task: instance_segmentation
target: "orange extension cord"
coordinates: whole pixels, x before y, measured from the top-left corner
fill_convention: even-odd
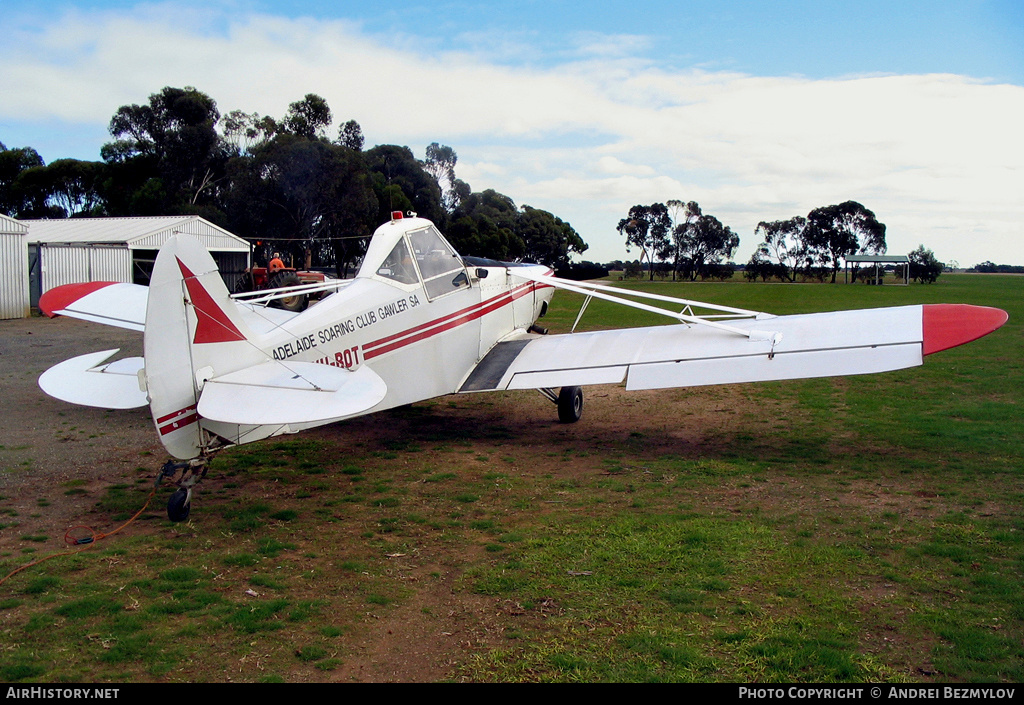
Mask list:
[[[66,545],[81,546],[77,549],[55,553],[27,564],[16,569],[0,580],[0,586],[10,578],[22,571],[56,557],[72,555],[79,553],[91,547],[97,542],[114,535],[135,521],[146,509],[157,491],[155,486],[139,511],[123,524],[110,532],[98,533],[90,527],[84,526],[74,526],[68,529],[64,537]],[[71,537],[71,533],[77,529],[84,529],[89,535],[78,538]]]

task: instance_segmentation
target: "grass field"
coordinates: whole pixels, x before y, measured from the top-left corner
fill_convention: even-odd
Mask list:
[[[981,341],[927,358],[924,367],[873,376],[629,394],[618,388],[589,388],[585,418],[571,427],[554,424],[554,408],[535,393],[449,397],[299,435],[232,449],[216,457],[185,524],[164,520],[165,490],[134,525],[84,551],[35,565],[0,584],[0,681],[306,681],[317,680],[923,682],[1024,682],[1024,277],[947,274],[932,286],[636,283],[638,288],[779,314],[934,302],[987,304],[1008,310],[1010,321]],[[97,492],[91,522],[107,531],[137,512],[148,496],[158,462]],[[49,533],[19,534],[23,519],[0,498],[0,526],[9,539],[0,558],[0,575],[62,549],[63,525]],[[591,328],[655,324],[663,321],[594,300],[583,322]],[[571,326],[581,299],[561,292],[545,322],[556,333]],[[39,513],[53,495],[82,491],[76,486],[39,487]]]

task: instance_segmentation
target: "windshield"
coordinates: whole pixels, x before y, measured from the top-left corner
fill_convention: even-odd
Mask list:
[[[401,238],[378,269],[377,274],[385,278],[405,284],[415,284],[418,280],[411,256],[404,238]]]
[[[424,284],[428,298],[435,298],[468,285],[468,277],[458,277],[464,270],[464,264],[457,254],[433,226],[409,233],[409,237]]]

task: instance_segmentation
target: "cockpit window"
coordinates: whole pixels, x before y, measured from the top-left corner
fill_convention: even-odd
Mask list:
[[[434,298],[469,285],[468,276],[458,276],[466,271],[461,259],[435,228],[429,227],[408,234],[424,283],[428,298]]]
[[[404,284],[416,284],[418,280],[411,255],[403,237],[396,245],[377,271],[379,276]]]

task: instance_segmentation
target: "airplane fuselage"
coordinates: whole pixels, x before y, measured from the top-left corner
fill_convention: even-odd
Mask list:
[[[387,384],[387,396],[373,411],[381,410],[456,392],[466,377],[494,344],[532,326],[553,295],[553,288],[510,278],[505,267],[473,268],[469,285],[431,300],[422,286],[401,286],[371,278],[358,279],[260,340],[263,351],[273,360],[317,363],[351,370],[368,364]],[[486,277],[477,276],[485,269]]]

